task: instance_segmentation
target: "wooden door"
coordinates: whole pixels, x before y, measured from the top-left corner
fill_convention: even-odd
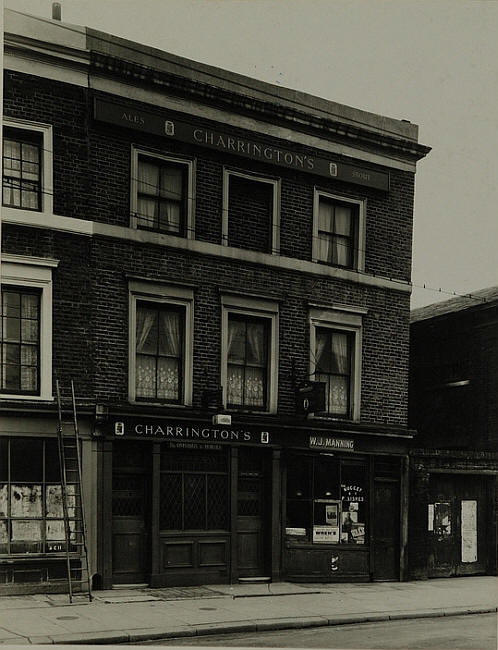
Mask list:
[[[148,518],[149,500],[149,476],[146,472],[144,451],[146,446],[142,443],[142,447],[137,450],[124,441],[118,453],[115,454],[112,487],[112,574],[113,584],[133,584],[146,582],[150,569],[148,565],[149,553]]]
[[[373,533],[373,578],[380,581],[399,580],[400,502],[400,494],[399,483],[395,481],[374,481],[374,512],[372,529]]]
[[[237,561],[239,577],[256,577],[265,575],[265,535],[266,531],[265,520],[270,513],[270,508],[265,508],[265,492],[268,488],[266,483],[265,456],[260,450],[251,448],[241,448],[239,452],[238,490],[237,505]]]

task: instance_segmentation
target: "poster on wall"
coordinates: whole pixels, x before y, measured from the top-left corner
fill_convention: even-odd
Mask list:
[[[434,530],[434,504],[428,504],[428,531],[430,532]]]
[[[461,505],[461,549],[462,563],[471,563],[477,561],[477,500],[462,500]]]

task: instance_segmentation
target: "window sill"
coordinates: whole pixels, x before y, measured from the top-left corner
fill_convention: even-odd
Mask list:
[[[161,408],[169,408],[174,409],[183,410],[192,406],[191,404],[180,404],[168,402],[139,400],[129,398],[128,403],[134,406],[156,407]]]
[[[0,393],[0,400],[7,401],[35,401],[40,402],[38,401],[53,402],[54,398],[51,394],[43,395],[30,395],[16,394],[12,394]]]

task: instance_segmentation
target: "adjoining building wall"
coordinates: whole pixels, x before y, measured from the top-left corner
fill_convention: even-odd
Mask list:
[[[411,575],[416,578],[485,574],[495,575],[497,569],[498,429],[496,425],[496,386],[498,378],[498,340],[496,332],[496,287],[473,293],[474,299],[462,298],[412,312],[410,386],[410,424],[419,430],[411,454],[411,491],[409,561]]]

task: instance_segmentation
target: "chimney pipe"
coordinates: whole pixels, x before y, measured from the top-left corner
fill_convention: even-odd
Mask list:
[[[61,21],[61,4],[57,2],[53,2],[52,5],[52,19],[55,20]]]

